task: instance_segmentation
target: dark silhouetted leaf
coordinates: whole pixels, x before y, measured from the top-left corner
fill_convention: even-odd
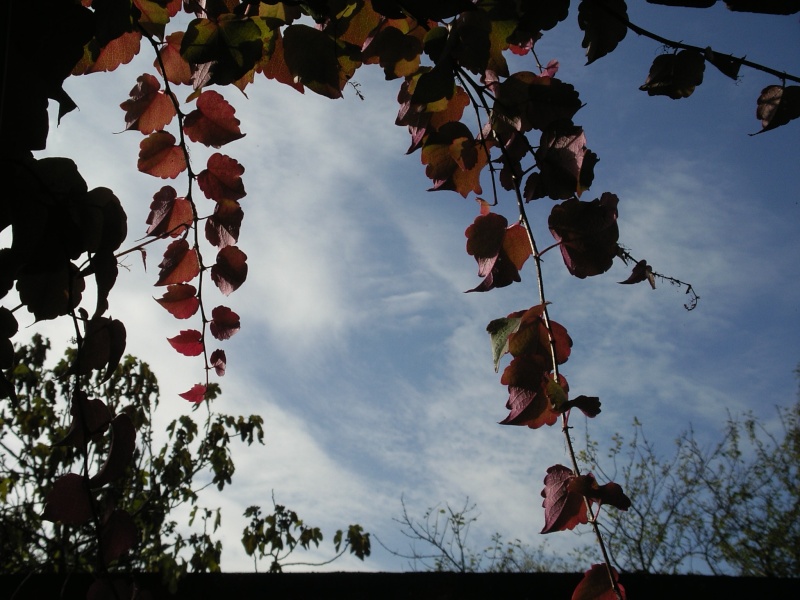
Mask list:
[[[124,324],[119,320],[102,317],[96,317],[86,323],[84,339],[78,350],[78,359],[75,363],[80,374],[89,374],[93,371],[105,368],[104,380],[109,378],[116,368],[124,353],[127,337]]]
[[[771,85],[763,89],[757,101],[757,118],[761,120],[762,129],[759,134],[786,124],[793,119],[800,118],[800,86],[783,86]]]
[[[247,275],[248,267],[246,262],[247,256],[235,246],[227,246],[218,252],[215,265],[211,266],[211,277],[217,286],[224,295],[228,295],[240,287],[245,280]]]
[[[634,267],[629,277],[624,281],[618,283],[623,284],[635,284],[644,281],[648,281],[652,288],[655,289],[655,278],[651,268],[645,260],[640,260]]]
[[[69,445],[78,448],[83,448],[89,439],[95,439],[105,433],[112,418],[111,412],[103,401],[98,399],[88,399],[83,391],[78,391],[73,396],[70,408],[71,419],[70,426],[64,438],[55,444],[56,446]]]
[[[98,488],[117,479],[122,476],[130,465],[135,448],[136,430],[129,416],[125,413],[119,413],[111,422],[112,438],[108,456],[96,475],[90,479],[89,484],[90,488]]]
[[[579,5],[578,22],[580,27],[584,32],[582,47],[586,48],[587,64],[589,64],[613,51],[625,37],[627,32],[627,7],[624,0],[582,0]]]
[[[574,591],[571,600],[618,600],[610,581],[608,572],[605,564],[594,564],[585,574],[583,578]],[[627,598],[624,587],[618,583],[618,575],[615,569],[611,567],[612,574],[618,587],[623,600]]]
[[[138,542],[138,532],[132,517],[127,511],[120,509],[115,509],[108,517],[102,525],[100,540],[100,553],[104,564],[108,565],[131,549]]]
[[[45,504],[42,518],[47,521],[58,522],[68,525],[81,525],[89,520],[93,515],[93,506],[87,483],[83,476],[73,473],[69,473],[58,478],[55,482],[45,498]]]
[[[741,62],[730,55],[723,55],[714,51],[708,46],[704,51],[704,56],[705,60],[717,68],[722,73],[732,79],[737,81],[739,72],[741,66]]]
[[[704,56],[695,50],[682,50],[676,54],[664,54],[657,57],[652,64],[649,74],[645,82],[639,89],[646,92],[650,95],[665,95],[673,99],[685,98],[691,95],[696,87],[702,83],[705,66]]]
[[[569,483],[569,490],[579,494],[601,505],[606,504],[613,506],[620,510],[626,511],[631,505],[630,499],[626,496],[619,485],[613,482],[602,485],[598,485],[593,475],[591,473],[575,477]]]

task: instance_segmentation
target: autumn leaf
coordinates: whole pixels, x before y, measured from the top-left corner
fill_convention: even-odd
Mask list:
[[[232,200],[239,200],[246,195],[241,177],[246,169],[234,159],[219,153],[215,153],[209,158],[206,169],[198,175],[198,183],[205,196],[213,201]]]
[[[200,331],[192,329],[190,330],[183,330],[176,336],[172,338],[168,338],[168,341],[173,348],[181,354],[188,356],[199,356],[203,351],[203,337]]]
[[[166,250],[163,259],[159,265],[160,269],[159,277],[155,285],[159,286],[183,283],[190,281],[200,273],[200,265],[195,248],[190,248],[188,242],[184,239],[173,241]]]
[[[613,51],[625,37],[627,32],[627,7],[624,0],[582,0],[578,9],[578,22],[580,27],[584,32],[582,47],[586,48],[587,65]]]
[[[172,100],[165,92],[160,90],[160,84],[154,76],[147,74],[143,74],[137,80],[137,84],[130,92],[131,99],[123,102],[120,106],[125,112],[126,130],[135,129],[146,135],[158,130],[162,130],[172,119],[176,114],[174,105]]]
[[[583,578],[574,591],[571,600],[618,600],[617,595],[612,587],[607,568],[605,564],[595,564],[586,572]],[[622,600],[626,600],[627,596],[624,587],[618,583],[619,576],[615,569],[611,566],[611,572],[615,582],[619,590]]]
[[[569,485],[575,476],[572,470],[562,465],[555,465],[548,468],[544,482],[545,486],[541,494],[544,499],[542,505],[545,509],[545,525],[540,533],[544,534],[556,531],[573,530],[577,525],[589,523],[586,504],[582,495],[569,490]]]
[[[205,385],[201,384],[195,384],[191,389],[183,393],[180,393],[179,396],[193,403],[197,404],[203,401],[205,397],[205,394],[207,389]]]
[[[228,246],[234,245],[238,240],[240,229],[244,214],[242,209],[238,202],[231,200],[218,201],[215,207],[214,213],[207,219],[205,228],[206,238],[212,245],[221,248]]]
[[[136,430],[131,418],[125,413],[120,413],[114,417],[110,424],[112,435],[110,449],[105,461],[96,475],[89,480],[89,487],[96,489],[121,477],[130,465],[135,450]]]
[[[800,118],[800,86],[782,86],[772,85],[764,88],[758,98],[756,115],[761,121],[762,129],[759,134],[786,124],[793,119]]]
[[[542,134],[540,144],[535,153],[536,163],[540,171],[531,175],[526,182],[524,193],[526,200],[541,198],[547,196],[555,200],[561,200],[579,196],[591,185],[594,175],[594,167],[598,160],[597,156],[586,147],[586,138],[582,128],[564,120],[550,125]]]
[[[149,226],[146,233],[155,237],[169,236],[176,237],[182,234],[192,225],[194,216],[191,203],[185,198],[177,198],[177,192],[170,186],[165,186],[155,194],[146,222]]]
[[[181,147],[175,144],[176,140],[172,134],[164,131],[158,131],[151,134],[141,142],[138,163],[139,170],[155,177],[165,178],[175,178],[187,168],[184,151]]]
[[[181,319],[185,319],[189,318],[195,314],[199,307],[199,301],[196,288],[188,284],[177,284],[168,286],[167,290],[161,298],[155,300],[176,318]]]
[[[247,275],[248,267],[246,262],[247,256],[235,246],[228,246],[221,249],[217,255],[216,262],[211,268],[211,277],[217,286],[224,295],[228,295],[240,287],[245,280]]]
[[[198,97],[195,110],[188,114],[184,122],[184,130],[187,136],[193,141],[217,148],[243,137],[239,127],[240,121],[234,116],[235,110],[220,94],[212,90],[206,90]]]
[[[81,475],[74,473],[68,473],[60,477],[54,482],[52,487],[46,495],[42,519],[53,522],[58,522],[68,525],[81,525],[90,519],[94,513],[92,501],[86,479]]]
[[[676,54],[664,54],[655,58],[652,64],[646,81],[639,89],[647,92],[649,96],[664,95],[674,99],[686,98],[691,95],[696,87],[702,83],[705,66],[705,60],[702,54],[694,50],[682,50]]]
[[[227,361],[225,352],[219,349],[212,351],[209,360],[210,364],[214,369],[217,376],[224,376],[226,371],[226,367]]]
[[[508,336],[518,330],[522,318],[513,318],[505,317],[491,321],[487,326],[487,332],[490,334],[495,372],[499,372],[499,362],[502,356],[508,353]]]
[[[107,565],[127,552],[137,543],[139,538],[137,529],[132,517],[128,512],[122,509],[115,509],[106,519],[102,525],[100,537],[100,553],[104,564]]]
[[[610,482],[603,485],[598,485],[593,475],[591,473],[576,477],[569,482],[569,491],[577,493],[601,505],[605,504],[613,506],[620,510],[627,511],[631,506],[631,501],[624,493],[621,486],[614,482]]]
[[[154,66],[161,74],[161,63],[163,63],[167,81],[176,85],[187,85],[191,84],[191,69],[189,63],[180,55],[180,48],[184,33],[180,30],[167,36],[164,43],[159,50],[160,62],[158,58],[154,61]]]
[[[240,330],[240,316],[228,308],[223,306],[217,306],[212,311],[212,319],[210,323],[210,330],[213,336],[219,340],[227,340]]]

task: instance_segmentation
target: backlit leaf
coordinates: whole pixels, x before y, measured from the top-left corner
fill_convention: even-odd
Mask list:
[[[171,83],[177,85],[181,84],[186,85],[191,84],[191,69],[189,63],[180,55],[180,48],[184,33],[180,30],[167,36],[164,43],[160,48],[159,52],[166,74],[166,79]],[[161,64],[157,58],[154,62],[155,67],[161,74]]]
[[[219,153],[215,153],[209,158],[206,169],[198,175],[198,184],[207,198],[217,201],[228,200],[239,200],[246,195],[241,177],[245,169],[234,159]]]
[[[239,203],[233,200],[218,201],[215,207],[214,214],[209,217],[206,222],[205,231],[207,240],[213,245],[220,248],[236,244],[238,240],[241,225],[243,218],[243,211]]]
[[[217,255],[216,262],[211,268],[211,277],[217,286],[224,295],[228,295],[240,287],[245,280],[247,275],[248,267],[246,262],[247,256],[235,246],[228,246],[221,249]]]
[[[200,273],[200,265],[195,248],[190,248],[188,242],[184,239],[173,241],[166,250],[163,259],[159,265],[160,269],[159,278],[155,285],[167,285],[183,283],[187,282],[195,278]]]
[[[495,372],[499,372],[499,362],[502,356],[508,353],[508,336],[517,330],[521,322],[521,318],[511,318],[506,317],[492,320],[487,326],[487,332],[490,334]]]
[[[757,101],[757,118],[761,120],[762,128],[761,133],[786,124],[793,119],[800,118],[800,86],[783,86],[771,85],[763,89]]]
[[[219,340],[227,340],[240,330],[240,316],[228,308],[223,306],[217,306],[212,311],[212,319],[210,323],[210,330],[213,336]]]
[[[167,236],[176,237],[184,233],[193,223],[193,212],[191,203],[185,198],[178,198],[175,190],[170,186],[164,186],[160,191],[156,193],[150,207],[150,212],[146,221],[149,226],[146,233],[156,237]]]
[[[168,341],[173,348],[180,353],[186,356],[199,356],[203,351],[203,339],[201,331],[193,330],[183,330],[176,336],[172,338],[168,338]]]
[[[141,142],[138,164],[138,169],[142,172],[161,178],[175,178],[187,167],[184,153],[182,148],[175,144],[176,140],[172,134],[164,131],[158,131],[153,133]]]
[[[181,319],[185,319],[191,317],[197,312],[199,305],[199,301],[196,288],[188,284],[176,284],[168,286],[167,290],[163,296],[155,300],[176,318]]]
[[[617,600],[617,596],[612,586],[607,569],[606,564],[594,564],[585,574],[583,578],[574,591],[571,600]],[[623,600],[627,598],[624,587],[618,583],[618,574],[615,569],[611,567],[612,574],[619,590]]]
[[[137,84],[130,92],[131,99],[125,101],[120,106],[125,112],[126,129],[135,129],[146,135],[158,130],[162,130],[172,119],[175,115],[175,108],[171,98],[165,92],[160,90],[160,84],[156,78],[148,74],[143,74],[137,80]]]
[[[198,97],[195,110],[188,114],[184,122],[184,130],[187,136],[193,141],[217,148],[230,142],[244,137],[239,128],[240,121],[234,116],[235,110],[220,94],[212,90],[206,90]]]
[[[541,533],[547,533],[574,529],[577,525],[589,523],[586,505],[582,494],[569,491],[569,483],[575,476],[570,469],[562,465],[555,465],[548,468],[544,482],[545,486],[541,494],[544,499],[542,506],[545,510],[545,523]]]
[[[201,384],[195,384],[191,389],[183,393],[180,393],[179,396],[191,402],[196,404],[201,402],[204,400],[207,389],[205,385]]]
[[[226,367],[227,361],[225,353],[223,350],[218,349],[213,351],[209,358],[210,364],[214,369],[217,376],[224,376],[226,371]]]

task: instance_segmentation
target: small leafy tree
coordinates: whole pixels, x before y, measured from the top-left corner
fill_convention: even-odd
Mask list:
[[[606,514],[602,524],[614,564],[621,570],[668,574],[697,571],[748,576],[800,577],[800,400],[790,407],[778,409],[782,432],[777,435],[771,433],[759,418],[750,413],[739,418],[729,417],[719,441],[710,445],[704,444],[692,429],[680,434],[673,455],[663,457],[646,437],[641,422],[634,421],[634,436],[627,442],[621,434],[615,434],[608,456],[616,472],[607,475],[620,478],[632,501],[631,511],[624,517],[612,512]],[[606,476],[598,457],[598,443],[590,438],[580,458]]]
[[[53,368],[45,367],[50,343],[37,334],[30,343],[15,349],[15,368],[6,375],[15,388],[15,399],[0,400],[0,532],[0,569],[5,573],[160,572],[172,590],[185,572],[220,572],[222,543],[215,535],[222,522],[221,509],[203,506],[199,491],[211,485],[221,490],[231,483],[235,468],[231,453],[231,441],[237,437],[249,445],[264,442],[263,422],[261,416],[237,417],[209,412],[202,421],[185,414],[167,425],[165,442],[158,441],[153,422],[159,402],[158,382],[147,364],[127,355],[105,382],[99,375],[87,376],[81,385],[95,400],[87,399],[87,423],[77,421],[62,398],[69,393],[75,350],[70,348]],[[105,473],[119,468],[119,474],[102,488],[89,507],[79,507],[53,501],[53,493],[64,471]],[[362,559],[369,554],[369,534],[352,524],[343,548],[340,531],[335,538],[338,559],[348,548]],[[276,505],[275,512],[264,519],[279,524],[279,532],[268,540],[275,545],[278,538],[293,549],[294,543],[285,524],[288,514],[290,525],[302,524],[295,513]],[[114,421],[121,415],[130,420],[138,433],[131,460],[117,465],[115,455],[121,442],[132,442]],[[314,535],[300,534],[301,546],[323,539],[318,528],[307,528]],[[89,454],[79,452],[83,436],[96,440]],[[179,523],[175,509],[189,508],[188,523]],[[275,556],[272,570],[279,570],[286,553]],[[81,509],[92,513],[87,522],[76,522]],[[251,507],[245,515],[260,514],[260,507]],[[100,542],[97,555],[92,551],[98,538]],[[242,541],[252,555],[247,538]]]

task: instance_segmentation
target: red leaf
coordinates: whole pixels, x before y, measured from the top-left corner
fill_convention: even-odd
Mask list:
[[[211,267],[211,277],[217,286],[224,295],[228,295],[240,287],[245,280],[247,275],[248,267],[246,262],[247,256],[235,246],[228,246],[221,249],[217,255],[216,264]]]
[[[175,178],[187,168],[183,149],[175,144],[176,140],[170,133],[163,131],[156,131],[141,142],[138,163],[138,169],[142,172],[161,178]]]
[[[228,308],[223,306],[217,306],[212,311],[212,320],[210,324],[210,330],[213,336],[219,340],[227,340],[240,330],[240,316]]]
[[[191,389],[183,393],[179,394],[179,396],[191,402],[196,404],[201,402],[204,400],[206,391],[206,386],[202,384],[195,384]]]
[[[180,353],[187,356],[199,356],[203,351],[203,338],[201,332],[194,330],[182,330],[179,335],[172,338],[168,338],[168,342]]]
[[[166,236],[177,237],[193,224],[193,212],[191,202],[185,198],[178,198],[175,190],[170,186],[165,186],[155,194],[146,223],[150,226],[145,233],[157,237]]]
[[[148,74],[143,74],[137,79],[138,83],[130,92],[131,99],[124,102],[119,106],[125,111],[126,129],[135,129],[146,135],[164,128],[176,114],[173,102],[167,94],[160,90],[160,84],[156,78]]]
[[[108,456],[96,475],[89,480],[89,487],[98,488],[121,477],[125,472],[131,462],[135,448],[136,430],[130,417],[124,413],[120,413],[111,421],[112,439]]]
[[[208,159],[207,168],[198,175],[198,184],[208,199],[217,201],[228,200],[238,200],[246,195],[241,177],[245,169],[235,160],[223,154],[215,153]]]
[[[169,286],[166,293],[156,301],[176,318],[181,319],[189,318],[195,314],[199,306],[199,301],[196,295],[197,292],[194,286],[187,284],[177,284]]]
[[[545,509],[545,525],[541,533],[548,533],[556,531],[571,530],[579,524],[584,524],[588,523],[587,509],[583,496],[578,493],[569,491],[569,482],[576,477],[570,469],[562,465],[554,465],[547,469],[547,475],[544,480],[545,487],[541,493],[544,498],[542,505]]]
[[[207,219],[205,229],[207,240],[213,245],[220,248],[233,245],[238,241],[241,224],[243,217],[243,212],[238,202],[233,200],[218,201],[215,207],[214,214]]]
[[[183,38],[184,32],[178,31],[167,36],[159,52],[162,61],[163,61],[166,72],[166,78],[170,83],[188,85],[191,83],[191,69],[188,63],[180,54],[180,48]],[[161,74],[161,65],[157,58],[154,62],[155,67]]]
[[[218,349],[213,351],[210,357],[210,362],[211,366],[215,369],[216,374],[221,377],[225,375],[227,362],[226,359],[226,353],[222,350]]]
[[[585,574],[583,578],[574,591],[571,600],[617,600],[617,596],[613,589],[605,564],[594,564]],[[611,566],[611,571],[623,600],[627,599],[624,587],[618,583],[619,576],[615,569]]]
[[[51,489],[47,494],[42,518],[48,521],[59,522],[69,525],[81,525],[90,519],[93,515],[92,501],[85,478],[75,473],[69,473],[58,478]]]
[[[575,477],[569,483],[569,491],[577,493],[601,505],[606,504],[613,506],[620,510],[627,511],[631,505],[631,501],[624,493],[621,486],[614,482],[607,483],[602,486],[598,485],[593,475],[591,473]]]
[[[244,137],[239,128],[240,121],[234,117],[235,110],[220,94],[212,90],[207,90],[198,97],[196,104],[197,108],[188,115],[184,122],[184,130],[187,136],[193,141],[217,148],[230,142]]]
[[[166,285],[184,283],[191,280],[199,274],[200,270],[200,265],[195,249],[190,249],[188,242],[182,239],[173,241],[166,250],[162,261],[159,265],[160,269],[159,278],[155,285]]]

